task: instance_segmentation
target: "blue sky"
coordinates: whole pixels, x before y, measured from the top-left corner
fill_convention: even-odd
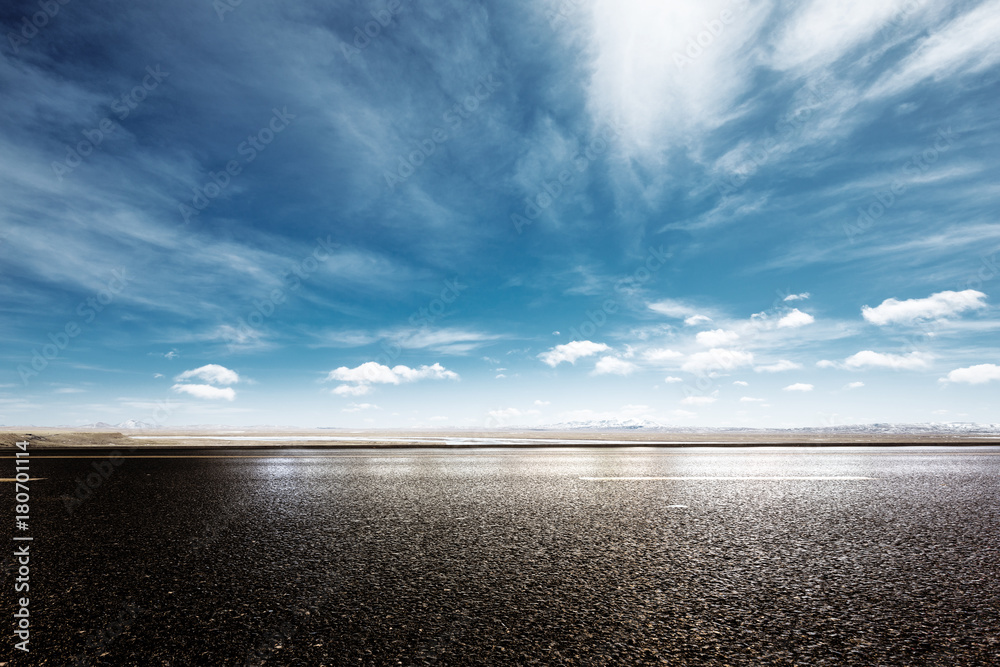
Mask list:
[[[293,4],[199,2],[69,4],[6,3],[0,52],[0,309],[0,423],[53,425],[134,419],[167,425],[208,423],[364,427],[483,427],[608,418],[644,418],[686,426],[810,426],[889,421],[996,421],[1000,382],[1000,224],[1000,117],[1000,2],[631,2],[415,3],[411,0]]]

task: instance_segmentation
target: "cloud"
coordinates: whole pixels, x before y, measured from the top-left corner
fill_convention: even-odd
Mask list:
[[[769,372],[767,373],[781,372],[791,370],[796,370],[802,368],[801,364],[787,360],[780,360],[773,364],[757,366],[754,368],[755,372]]]
[[[953,80],[962,74],[979,72],[996,64],[1000,56],[996,48],[996,35],[1000,28],[1000,3],[994,1],[981,4],[934,31],[922,41],[916,50],[874,84],[870,92],[872,96],[892,95],[908,89],[928,78]]]
[[[337,381],[351,383],[340,385],[332,390],[334,394],[344,396],[357,396],[369,393],[372,384],[391,384],[396,385],[424,380],[459,380],[458,374],[445,368],[438,363],[429,366],[424,365],[414,369],[401,364],[391,368],[373,361],[364,363],[354,368],[340,367],[329,372],[324,381]]]
[[[503,422],[511,418],[526,415],[522,411],[515,407],[489,411],[488,416],[499,422]]]
[[[671,376],[667,376],[669,377],[665,377],[663,381],[666,383],[676,383],[683,382],[682,378]]]
[[[381,409],[377,405],[369,403],[352,403],[347,407],[342,409],[342,412],[350,413],[354,413],[367,410],[376,410]]]
[[[909,324],[920,320],[933,319],[944,319],[966,311],[984,308],[986,295],[978,291],[969,289],[960,292],[946,291],[933,294],[926,298],[899,300],[892,298],[887,299],[874,308],[866,305],[862,307],[862,315],[866,321],[879,326],[885,326],[891,324]]]
[[[592,373],[594,375],[599,375],[612,374],[625,376],[630,374],[637,370],[637,366],[630,362],[611,356],[605,356],[598,361]]]
[[[795,328],[807,325],[813,323],[816,319],[811,315],[801,311],[794,307],[790,312],[779,319],[777,325],[778,328]]]
[[[753,364],[753,354],[745,351],[720,348],[715,348],[708,351],[692,354],[682,366],[682,370],[695,373],[716,370],[731,370]]]
[[[889,368],[896,370],[910,370],[926,368],[933,357],[927,354],[916,351],[903,355],[887,353],[879,353],[869,350],[864,350],[848,357],[844,362],[845,368],[854,369],[873,367]]]
[[[842,366],[839,363],[831,360],[824,359],[816,362],[816,366],[820,368],[838,368]]]
[[[176,384],[171,388],[178,393],[186,393],[199,398],[214,400],[221,399],[232,401],[235,399],[235,391],[230,387],[222,388],[205,384]]]
[[[783,301],[788,302],[792,301],[805,300],[810,298],[811,294],[808,292],[797,294],[790,294],[784,297]]]
[[[566,344],[558,345],[546,352],[537,355],[543,362],[552,367],[554,367],[563,362],[567,362],[574,364],[577,359],[610,350],[611,348],[605,344],[586,340],[582,341],[574,341]]]
[[[858,381],[854,381],[856,382],[851,382],[845,385],[844,384],[844,389],[850,390],[860,388],[865,386],[864,382]]]
[[[175,377],[175,381],[181,382],[191,379],[199,379],[211,384],[220,385],[227,385],[239,382],[239,375],[234,371],[217,364],[210,364],[194,369],[185,371]]]
[[[692,405],[696,406],[707,405],[713,403],[718,399],[714,396],[690,396],[679,401],[683,405]]]
[[[767,399],[760,398],[748,397],[744,396],[739,399],[740,402],[763,402]]]
[[[697,313],[694,307],[677,300],[666,299],[658,302],[648,304],[648,308],[658,313],[674,319],[684,319],[694,317],[706,317]]]
[[[344,385],[340,385],[331,390],[335,395],[344,396],[359,396],[367,394],[371,392],[371,385]]]
[[[381,336],[405,349],[428,349],[445,354],[452,354],[459,355],[466,354],[486,344],[501,338],[501,336],[463,329],[451,328],[432,329],[425,326],[412,328],[403,328],[381,333]]]
[[[665,361],[684,357],[683,353],[667,348],[655,348],[644,351],[642,355],[645,360],[655,362]]]
[[[54,391],[55,394],[67,394],[84,393],[84,389],[69,387],[62,387],[64,388],[59,388]]]
[[[717,347],[727,345],[732,343],[739,339],[739,334],[734,331],[729,331],[722,329],[699,332],[695,337],[697,343],[707,347]]]
[[[733,385],[742,386],[748,386],[749,383],[745,381],[738,380],[734,381],[733,380]]]
[[[175,380],[178,384],[173,385],[172,389],[179,393],[186,393],[196,397],[213,400],[222,399],[230,401],[234,401],[236,393],[231,387],[222,388],[212,385],[228,385],[238,383],[240,379],[238,374],[234,371],[217,364],[209,364],[198,368],[185,371],[176,376]],[[198,379],[211,384],[188,384],[183,382],[190,379]]]
[[[977,365],[956,369],[949,372],[946,378],[942,378],[938,381],[945,382],[956,382],[972,384],[981,384],[996,380],[1000,380],[1000,366],[993,364],[981,364]]]
[[[806,392],[812,391],[815,387],[811,384],[801,383],[796,383],[787,386],[783,388],[783,391],[787,391]]]
[[[695,326],[701,324],[707,323],[712,321],[712,318],[700,314],[696,314],[691,316],[684,319],[684,324],[688,326]]]
[[[542,407],[550,405],[552,403],[549,401],[545,401],[536,399],[533,403],[536,406]]]

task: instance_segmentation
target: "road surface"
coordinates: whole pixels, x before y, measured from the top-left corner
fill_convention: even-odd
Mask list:
[[[2,650],[14,664],[175,665],[513,664],[868,665],[1000,665],[1000,447],[971,447],[466,449],[461,451],[392,449],[136,450],[112,459],[109,451],[35,450],[31,463],[31,574],[31,654]],[[0,482],[7,514],[13,515],[14,483]],[[2,478],[13,478],[13,459],[5,453]],[[14,606],[8,557],[7,609]]]

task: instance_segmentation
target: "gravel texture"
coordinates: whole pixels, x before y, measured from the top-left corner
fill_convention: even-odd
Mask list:
[[[926,448],[701,449],[385,451],[197,451],[170,455],[222,455],[242,458],[127,458],[83,500],[66,510],[75,486],[108,454],[88,451],[93,458],[41,458],[70,452],[47,451],[32,460],[32,509],[32,654],[9,659],[12,664],[173,665],[517,664],[832,665],[1000,665],[1000,448]],[[815,476],[873,477],[849,480],[585,480],[580,477],[667,476]]]

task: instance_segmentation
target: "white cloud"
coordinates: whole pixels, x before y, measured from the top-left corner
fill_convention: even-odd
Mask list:
[[[690,396],[679,401],[683,405],[692,405],[696,406],[707,405],[713,403],[718,399],[714,396]]]
[[[781,372],[791,370],[796,370],[802,368],[801,364],[787,360],[780,360],[773,364],[757,366],[754,368],[755,372],[766,372],[770,373],[777,372]]]
[[[824,359],[816,362],[816,366],[820,368],[837,368],[841,365],[831,360]]]
[[[577,359],[610,350],[611,348],[605,344],[586,340],[582,341],[574,341],[566,344],[558,345],[546,352],[537,355],[543,362],[552,367],[556,366],[562,362],[568,362],[574,364]]]
[[[683,353],[671,349],[663,348],[656,348],[643,351],[643,358],[649,361],[655,362],[671,360],[680,358],[684,356]]]
[[[696,312],[695,308],[680,301],[670,299],[666,299],[658,302],[648,304],[648,307],[653,311],[671,318],[677,319],[681,319],[693,317],[703,317]]]
[[[941,378],[940,381],[945,382],[958,382],[972,384],[981,384],[995,380],[1000,380],[1000,366],[993,364],[981,364],[977,365],[956,369],[949,372],[946,378]]]
[[[865,386],[864,382],[858,381],[850,382],[843,387],[848,390],[860,388]]]
[[[696,314],[691,316],[684,319],[684,324],[688,326],[695,326],[701,324],[707,323],[712,321],[712,318],[700,314]]]
[[[813,323],[816,319],[811,315],[801,311],[794,307],[789,313],[779,319],[777,325],[778,328],[795,328],[807,325]]]
[[[462,355],[474,350],[491,341],[498,340],[500,336],[480,332],[454,328],[447,328],[435,329],[425,326],[405,327],[379,333],[382,337],[386,338],[406,349],[430,349],[440,353]]]
[[[217,364],[210,364],[194,369],[185,371],[175,377],[175,381],[180,382],[191,379],[199,379],[211,384],[220,385],[227,385],[239,382],[239,375],[234,371]]]
[[[748,397],[744,396],[739,399],[740,402],[763,402],[767,399],[760,398]]]
[[[909,370],[926,368],[933,357],[927,354],[916,351],[903,355],[887,353],[879,353],[869,350],[863,350],[845,359],[844,364],[846,368],[855,369],[869,367],[879,367],[897,370]]]
[[[369,403],[352,403],[347,407],[342,409],[342,412],[353,413],[368,410],[374,410],[381,409],[377,405]]]
[[[235,399],[235,391],[230,387],[222,388],[204,384],[176,384],[171,388],[178,393],[186,393],[199,398],[214,400],[221,399],[232,401]]]
[[[733,380],[733,385],[742,386],[748,386],[749,383],[745,381],[738,380],[734,381]]]
[[[430,366],[425,365],[418,368],[411,368],[404,365],[398,365],[392,368],[375,362],[366,362],[354,368],[340,367],[329,372],[326,381],[339,381],[366,384],[398,384],[406,382],[413,382],[424,379],[446,379],[455,380],[460,379],[458,375],[437,363]]]
[[[341,396],[360,396],[370,393],[371,389],[371,385],[348,385],[340,385],[331,390],[333,394]]]
[[[595,375],[613,374],[626,376],[637,370],[637,366],[630,362],[610,356],[605,356],[600,359],[595,366],[593,373]]]
[[[682,370],[695,373],[714,370],[731,370],[753,364],[753,354],[745,351],[720,348],[715,348],[705,352],[693,353],[682,366]]]
[[[986,304],[982,301],[987,297],[984,293],[969,289],[961,292],[945,291],[933,294],[926,298],[899,300],[892,298],[887,299],[878,306],[873,308],[866,305],[862,307],[862,315],[866,321],[881,326],[892,324],[906,324],[928,319],[947,318],[969,310],[982,309]]]
[[[678,377],[670,376],[666,377],[662,380],[666,383],[678,383],[683,381],[683,379]]]
[[[801,383],[797,383],[790,385],[783,388],[784,391],[788,391],[807,392],[812,391],[815,387],[811,384]]]
[[[889,95],[903,91],[930,77],[938,80],[981,71],[994,65],[1000,58],[1000,52],[996,48],[996,36],[1000,30],[1000,2],[985,2],[955,19],[945,26],[931,32],[918,48],[897,67],[892,68],[882,79],[873,86],[870,94],[874,96]]]
[[[524,414],[517,407],[513,407],[509,408],[489,411],[488,416],[497,421],[502,422],[514,417],[522,416]]]
[[[790,294],[784,297],[783,301],[787,302],[801,300],[805,300],[810,298],[811,294],[808,292],[797,294]]]
[[[339,381],[354,384],[342,384],[331,390],[334,394],[342,396],[360,396],[370,392],[372,384],[391,384],[395,385],[427,379],[436,380],[459,380],[458,374],[445,368],[438,363],[429,366],[425,365],[418,368],[411,368],[404,365],[398,365],[392,368],[375,362],[366,362],[354,368],[340,367],[329,372],[324,381]]]
[[[796,12],[780,32],[775,40],[771,57],[773,68],[780,70],[803,68],[819,68],[836,60],[851,48],[869,38],[885,25],[888,20],[901,11],[906,2],[869,2],[865,0],[843,0],[839,2],[815,0],[794,5]]]
[[[717,347],[727,345],[733,343],[739,338],[739,334],[735,332],[722,329],[699,332],[695,337],[697,343],[707,347]]]
[[[550,401],[536,400],[535,399],[534,404],[536,406],[542,407],[550,405],[551,403]]]

